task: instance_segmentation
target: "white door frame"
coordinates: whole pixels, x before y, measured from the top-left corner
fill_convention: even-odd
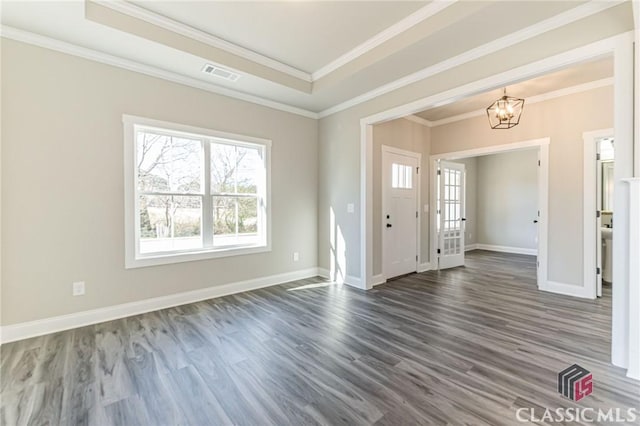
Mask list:
[[[548,231],[548,204],[549,182],[548,176],[549,170],[549,151],[550,137],[537,139],[473,149],[433,155],[429,156],[430,178],[430,205],[436,206],[436,191],[437,161],[442,160],[454,161],[459,159],[535,148],[539,148],[540,167],[538,177],[538,207],[539,211],[538,226],[538,288],[544,291],[549,291],[549,284],[547,275],[548,265],[547,251]],[[437,259],[437,249],[438,243],[436,233],[436,208],[431,208],[430,215],[431,259]]]
[[[596,170],[594,165],[596,157],[596,142],[600,139],[614,136],[614,129],[602,129],[583,133],[583,139],[584,143],[583,152],[583,201],[584,205],[583,216],[583,262],[584,266],[583,279],[585,290],[587,297],[594,299],[597,297],[597,284],[596,269],[597,265],[596,252],[598,242],[597,233],[597,221],[596,214],[597,206],[595,189],[597,184],[596,177]]]
[[[386,242],[385,222],[384,218],[386,206],[385,204],[384,187],[384,183],[381,179],[381,189],[382,207],[381,226],[382,232],[381,257],[382,263],[381,268],[383,280],[389,279],[385,270],[385,251],[384,249]],[[384,152],[401,155],[417,159],[418,167],[422,164],[421,159],[423,154],[415,152],[401,149],[385,145],[381,145],[382,158],[381,156],[383,168],[384,166]],[[417,257],[416,266],[416,271],[418,270],[421,260],[421,244],[420,239],[421,233],[421,215],[418,213],[416,230],[417,240],[416,253]],[[420,177],[419,172],[416,179],[416,211],[420,211],[421,196]],[[384,177],[384,172],[380,174]]]
[[[372,206],[373,182],[373,125],[411,115],[429,108],[453,102],[471,96],[549,73],[570,65],[612,54],[614,58],[614,127],[617,152],[619,157],[614,173],[616,182],[633,177],[634,137],[633,115],[634,107],[634,55],[634,32],[629,31],[518,67],[402,105],[361,118],[360,157],[360,252],[359,279],[355,285],[364,289],[373,288],[373,248],[371,243],[373,232]],[[614,234],[614,253],[613,268],[614,280],[618,282],[613,292],[612,327],[612,364],[623,368],[627,368],[629,357],[629,341],[630,317],[628,307],[630,266],[629,251],[629,192],[621,187],[614,199],[614,210],[620,211]],[[640,151],[640,140],[635,142]]]

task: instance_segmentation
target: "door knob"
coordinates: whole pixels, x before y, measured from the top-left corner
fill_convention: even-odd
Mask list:
[[[538,220],[533,220],[534,225],[535,224],[538,223]]]
[[[391,228],[392,226],[392,225],[387,223],[386,226],[387,228]]]
[[[466,218],[462,218],[459,220],[463,221],[466,221]]]

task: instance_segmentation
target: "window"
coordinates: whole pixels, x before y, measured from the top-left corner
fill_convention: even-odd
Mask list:
[[[269,201],[268,197],[270,141],[135,117],[125,116],[125,152],[126,264],[127,268],[259,252],[269,250]]]
[[[393,163],[392,166],[392,188],[397,189],[412,189],[412,182],[413,170],[411,166],[401,164]]]

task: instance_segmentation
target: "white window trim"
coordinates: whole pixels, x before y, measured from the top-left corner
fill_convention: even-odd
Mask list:
[[[223,132],[202,128],[130,115],[123,115],[124,145],[124,185],[125,265],[126,269],[218,258],[267,252],[271,251],[271,140]],[[266,192],[265,196],[266,208],[266,243],[258,246],[252,246],[213,248],[207,248],[188,251],[156,253],[147,255],[139,255],[136,227],[137,221],[137,187],[135,161],[135,148],[134,129],[136,125],[169,129],[173,132],[181,132],[187,135],[199,137],[205,136],[220,139],[226,139],[238,146],[245,142],[264,146],[266,174]]]

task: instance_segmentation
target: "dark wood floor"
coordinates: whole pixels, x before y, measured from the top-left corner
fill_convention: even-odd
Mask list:
[[[534,407],[540,415],[544,407],[639,407],[639,384],[625,378],[622,370],[610,366],[610,289],[601,300],[589,301],[543,293],[536,290],[534,257],[477,251],[468,253],[467,267],[411,275],[364,292],[311,279],[179,307],[13,343],[1,347],[1,424],[68,425],[188,425],[420,424],[516,424],[515,412],[518,407]],[[575,362],[594,373],[594,393],[576,404],[556,393],[556,373]]]

